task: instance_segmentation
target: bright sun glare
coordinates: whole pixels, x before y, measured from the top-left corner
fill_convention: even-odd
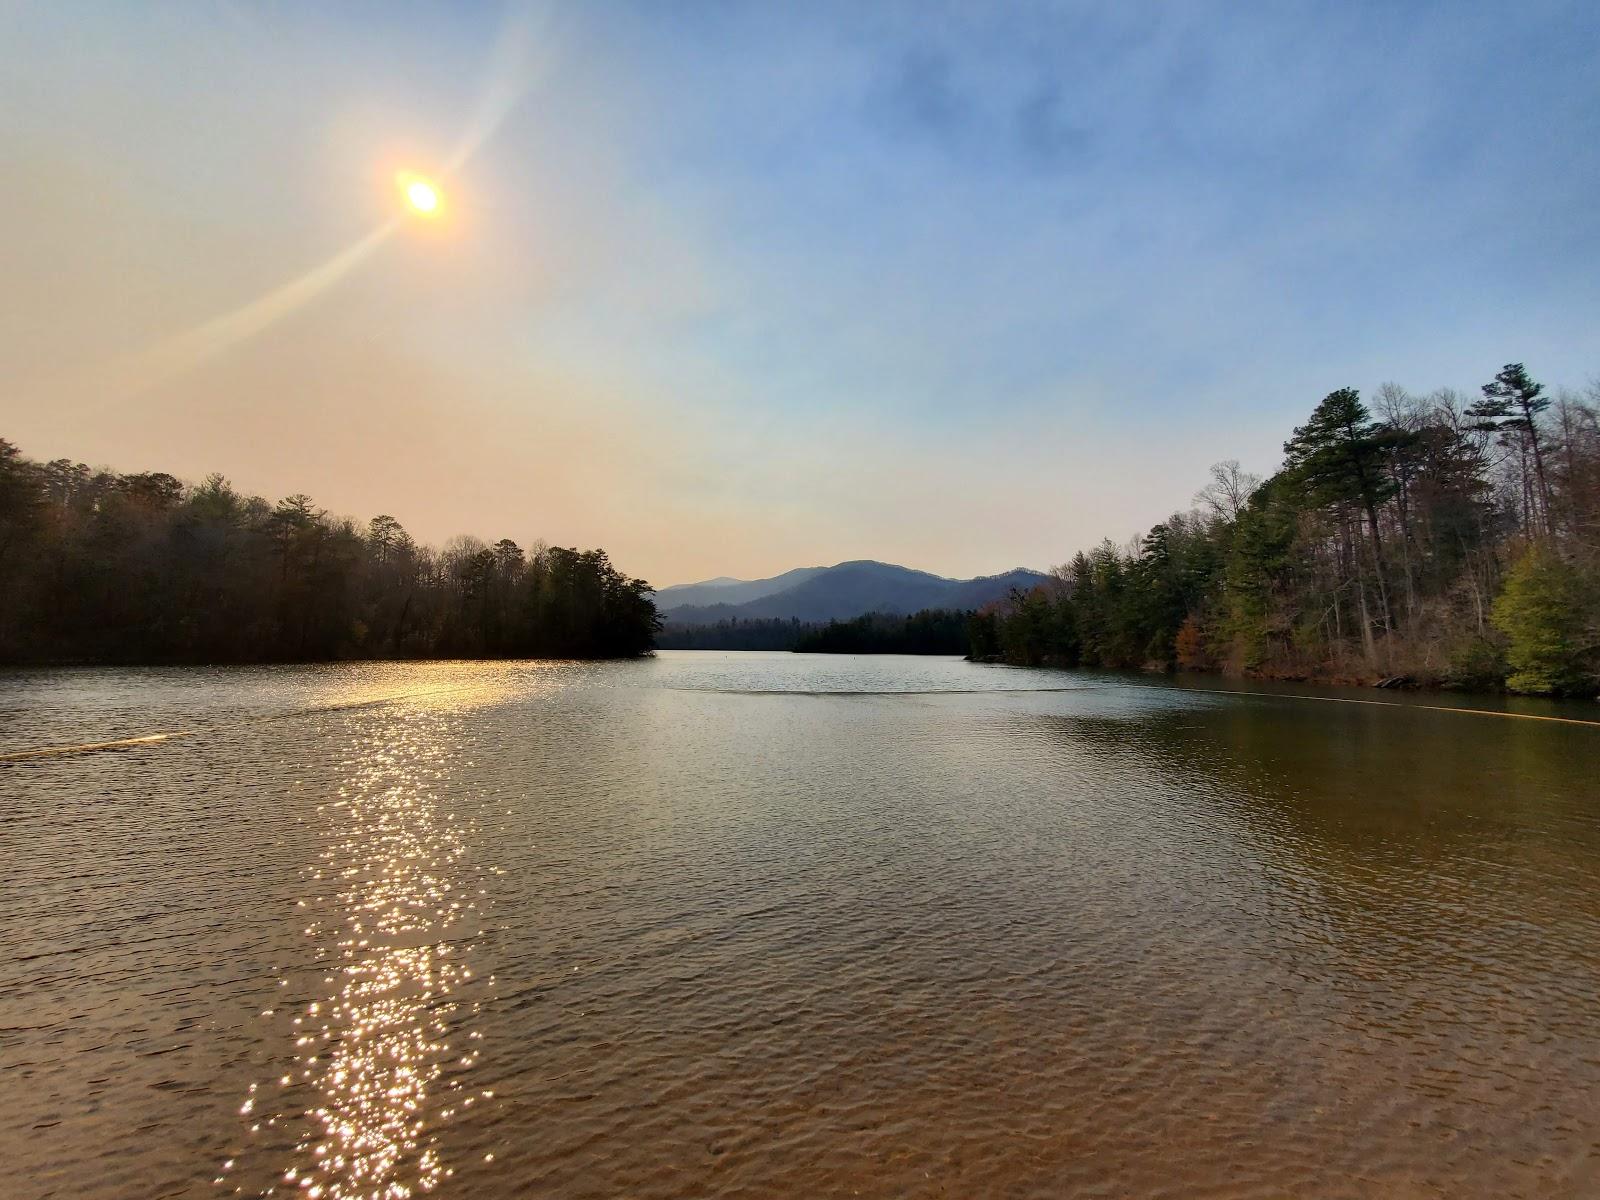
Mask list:
[[[440,193],[436,185],[426,178],[410,173],[401,173],[397,178],[407,205],[415,214],[430,218],[438,213],[441,203]]]

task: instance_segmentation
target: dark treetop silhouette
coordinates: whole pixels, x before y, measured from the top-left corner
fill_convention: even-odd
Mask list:
[[[303,494],[276,503],[238,494],[217,474],[192,487],[165,473],[114,474],[64,460],[35,464],[0,439],[0,661],[231,662],[397,657],[626,657],[649,652],[659,623],[648,584],[618,572],[603,551],[537,547],[529,554],[508,539],[487,546],[473,538],[455,538],[441,552],[416,544],[390,516],[376,516],[364,528],[315,508]]]
[[[910,615],[871,613],[846,621],[832,621],[800,638],[795,649],[804,652],[920,654],[944,655],[969,653],[968,624],[971,613],[951,610],[924,610]]]
[[[727,618],[714,622],[684,625],[668,624],[657,641],[665,649],[750,650],[788,650],[810,653],[967,655],[968,651],[968,621],[972,614],[970,610],[924,610],[911,614],[871,612],[846,620],[832,620],[825,623],[803,622],[796,618]]]

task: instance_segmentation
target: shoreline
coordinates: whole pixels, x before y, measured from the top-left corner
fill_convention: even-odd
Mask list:
[[[1394,692],[1420,696],[1435,695],[1472,695],[1502,699],[1523,699],[1563,703],[1594,704],[1600,711],[1600,695],[1560,695],[1516,691],[1503,687],[1486,687],[1452,683],[1442,678],[1408,674],[1383,675],[1376,672],[1367,673],[1295,671],[1246,671],[1217,667],[1172,667],[1150,666],[1127,668],[1091,668],[1048,661],[1032,664],[1010,662],[1000,655],[977,656],[967,655],[964,660],[975,664],[1020,667],[1032,666],[1060,670],[1117,670],[1157,677],[1202,676],[1239,683],[1279,684]]]

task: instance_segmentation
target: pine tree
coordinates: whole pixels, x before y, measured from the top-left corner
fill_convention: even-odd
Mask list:
[[[1528,448],[1534,463],[1537,501],[1535,527],[1539,532],[1550,533],[1551,497],[1539,434],[1537,416],[1550,406],[1550,398],[1543,395],[1543,385],[1533,381],[1521,363],[1505,364],[1493,381],[1482,386],[1483,399],[1467,410],[1467,416],[1475,420],[1477,430],[1491,431]]]
[[[1415,437],[1373,420],[1355,388],[1344,388],[1328,394],[1284,447],[1287,473],[1298,482],[1311,503],[1317,506],[1346,503],[1358,505],[1365,517],[1371,538],[1373,563],[1379,597],[1381,623],[1386,630],[1391,622],[1378,506],[1394,495],[1396,485],[1384,469],[1386,459],[1397,447],[1410,442]]]

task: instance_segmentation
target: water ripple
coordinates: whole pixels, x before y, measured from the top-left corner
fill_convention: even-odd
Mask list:
[[[114,741],[157,727],[197,734],[130,753],[69,754],[8,763],[0,825],[0,1140],[11,1195],[93,1197],[217,1195],[676,1197],[902,1196],[1579,1197],[1600,1193],[1600,1010],[1600,786],[1591,776],[1593,730],[1559,722],[1473,721],[1418,705],[1347,705],[920,660],[839,661],[786,656],[669,655],[629,664],[432,664],[185,673],[79,671],[25,677],[0,699],[0,742],[9,748]]]

